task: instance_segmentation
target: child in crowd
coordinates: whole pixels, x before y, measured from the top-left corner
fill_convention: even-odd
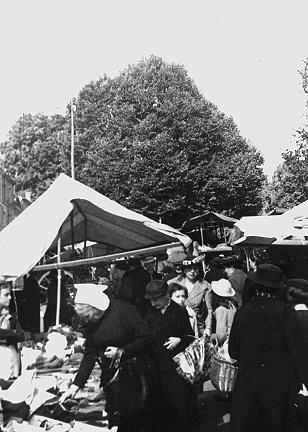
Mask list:
[[[185,302],[188,297],[188,292],[187,288],[175,283],[171,283],[169,287],[169,294],[171,299],[178,304],[183,307],[186,307],[186,309],[188,313],[191,326],[194,332],[195,337],[197,338],[198,336],[198,330],[196,313],[189,306],[185,306]]]

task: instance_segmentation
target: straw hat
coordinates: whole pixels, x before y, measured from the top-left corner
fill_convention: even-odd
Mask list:
[[[105,287],[103,285],[99,285],[88,283],[82,284],[75,284],[74,286],[77,290],[75,298],[75,303],[87,304],[103,311],[107,310],[109,306],[110,301],[107,295],[103,292]]]
[[[221,297],[232,297],[235,295],[235,291],[232,287],[231,283],[226,279],[221,279],[217,281],[214,281],[211,283],[212,291],[216,294]]]

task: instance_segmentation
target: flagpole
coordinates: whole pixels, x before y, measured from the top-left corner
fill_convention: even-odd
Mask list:
[[[74,179],[75,179],[74,156],[74,112],[76,108],[74,104],[73,105],[73,100],[71,100],[70,110],[71,116],[71,178]]]

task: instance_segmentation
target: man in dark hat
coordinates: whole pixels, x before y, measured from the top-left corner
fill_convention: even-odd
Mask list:
[[[218,256],[213,258],[209,261],[209,271],[207,271],[204,278],[207,282],[211,283],[213,281],[217,281],[224,278],[226,279],[227,278],[225,273],[222,267],[222,258]]]
[[[148,303],[145,299],[145,289],[146,285],[150,282],[151,278],[150,274],[143,268],[140,260],[136,258],[131,258],[128,262],[128,271],[125,272],[122,278],[119,288],[118,294],[118,298],[128,301],[130,304],[134,305],[142,317],[144,317],[148,308]]]
[[[285,288],[285,277],[281,269],[271,264],[260,264],[255,272],[249,272],[247,277],[255,286],[255,295],[237,311],[234,318],[229,339],[229,353],[232,358],[238,360],[240,366],[233,393],[231,419],[231,432],[261,431],[282,432],[292,430],[293,421],[292,410],[294,399],[302,384],[308,385],[308,373],[301,356],[301,342],[299,324],[293,307],[282,300]]]

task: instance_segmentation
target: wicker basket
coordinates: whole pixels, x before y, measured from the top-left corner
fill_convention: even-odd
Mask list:
[[[223,359],[217,354],[215,353],[212,358],[212,362],[211,367],[209,373],[211,382],[216,389],[222,392],[232,392],[234,387],[235,382],[238,370],[238,367],[231,363]]]

